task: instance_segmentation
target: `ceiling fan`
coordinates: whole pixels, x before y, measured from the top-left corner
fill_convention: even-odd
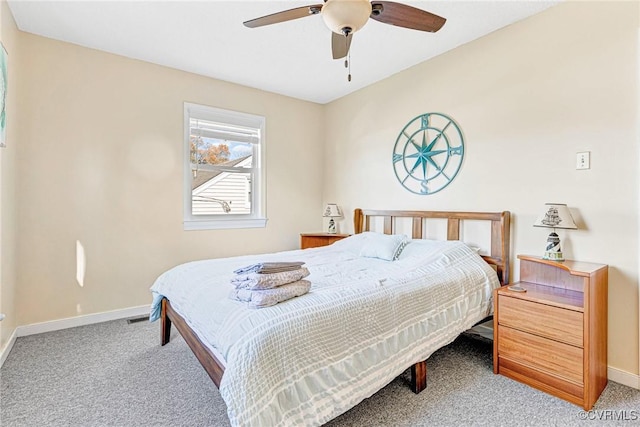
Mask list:
[[[332,53],[334,59],[340,59],[348,55],[353,34],[364,26],[370,18],[386,24],[429,32],[436,32],[444,25],[446,19],[426,11],[407,5],[390,1],[348,0],[324,0],[324,4],[318,4],[300,7],[275,13],[244,22],[245,27],[254,28],[279,23],[308,16],[321,14],[324,21],[332,32]]]

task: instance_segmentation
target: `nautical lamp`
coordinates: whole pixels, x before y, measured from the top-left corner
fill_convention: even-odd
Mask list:
[[[547,244],[543,257],[543,259],[558,261],[564,261],[564,259],[560,244],[560,239],[558,235],[555,231],[556,228],[567,229],[578,229],[566,204],[550,203],[546,203],[544,212],[534,224],[534,226],[551,228],[554,230],[548,235]]]
[[[323,217],[330,217],[328,228],[328,234],[336,234],[336,224],[333,218],[340,218],[343,216],[341,210],[337,204],[332,203],[328,203],[325,208],[324,212]]]

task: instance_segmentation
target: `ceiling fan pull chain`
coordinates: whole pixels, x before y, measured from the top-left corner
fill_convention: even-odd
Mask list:
[[[349,51],[348,34],[345,34],[344,40],[345,42],[345,50],[347,53],[349,55],[350,52]],[[345,61],[344,63],[346,69],[347,67],[348,69],[350,56],[348,56],[345,57]]]
[[[348,60],[345,61],[345,65],[348,66],[348,82],[351,82],[351,70],[350,66],[351,66],[350,52],[349,50],[348,56]]]

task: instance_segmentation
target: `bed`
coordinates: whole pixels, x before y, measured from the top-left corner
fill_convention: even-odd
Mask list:
[[[154,295],[151,317],[161,319],[161,345],[168,344],[173,323],[220,391],[227,405],[231,425],[320,425],[341,414],[373,394],[407,369],[411,368],[411,388],[417,394],[426,387],[426,360],[434,351],[451,342],[461,333],[493,314],[492,293],[494,288],[508,283],[510,212],[452,212],[369,210],[356,209],[354,213],[354,236],[326,247],[264,255],[201,261],[179,266],[161,275],[152,288]],[[282,261],[301,260],[309,266],[312,289],[308,294],[265,309],[251,310],[223,297],[229,290],[229,276],[234,269],[258,261]],[[371,245],[374,228],[386,235],[411,234],[396,262],[358,255],[358,250]],[[467,221],[488,223],[489,241],[484,252],[478,253],[460,241]],[[425,239],[428,223],[433,220],[446,222],[446,242]]]

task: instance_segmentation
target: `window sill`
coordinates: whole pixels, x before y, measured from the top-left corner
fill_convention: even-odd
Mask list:
[[[267,218],[234,219],[201,220],[194,220],[184,221],[183,223],[185,231],[198,230],[229,229],[261,228],[266,227]]]

